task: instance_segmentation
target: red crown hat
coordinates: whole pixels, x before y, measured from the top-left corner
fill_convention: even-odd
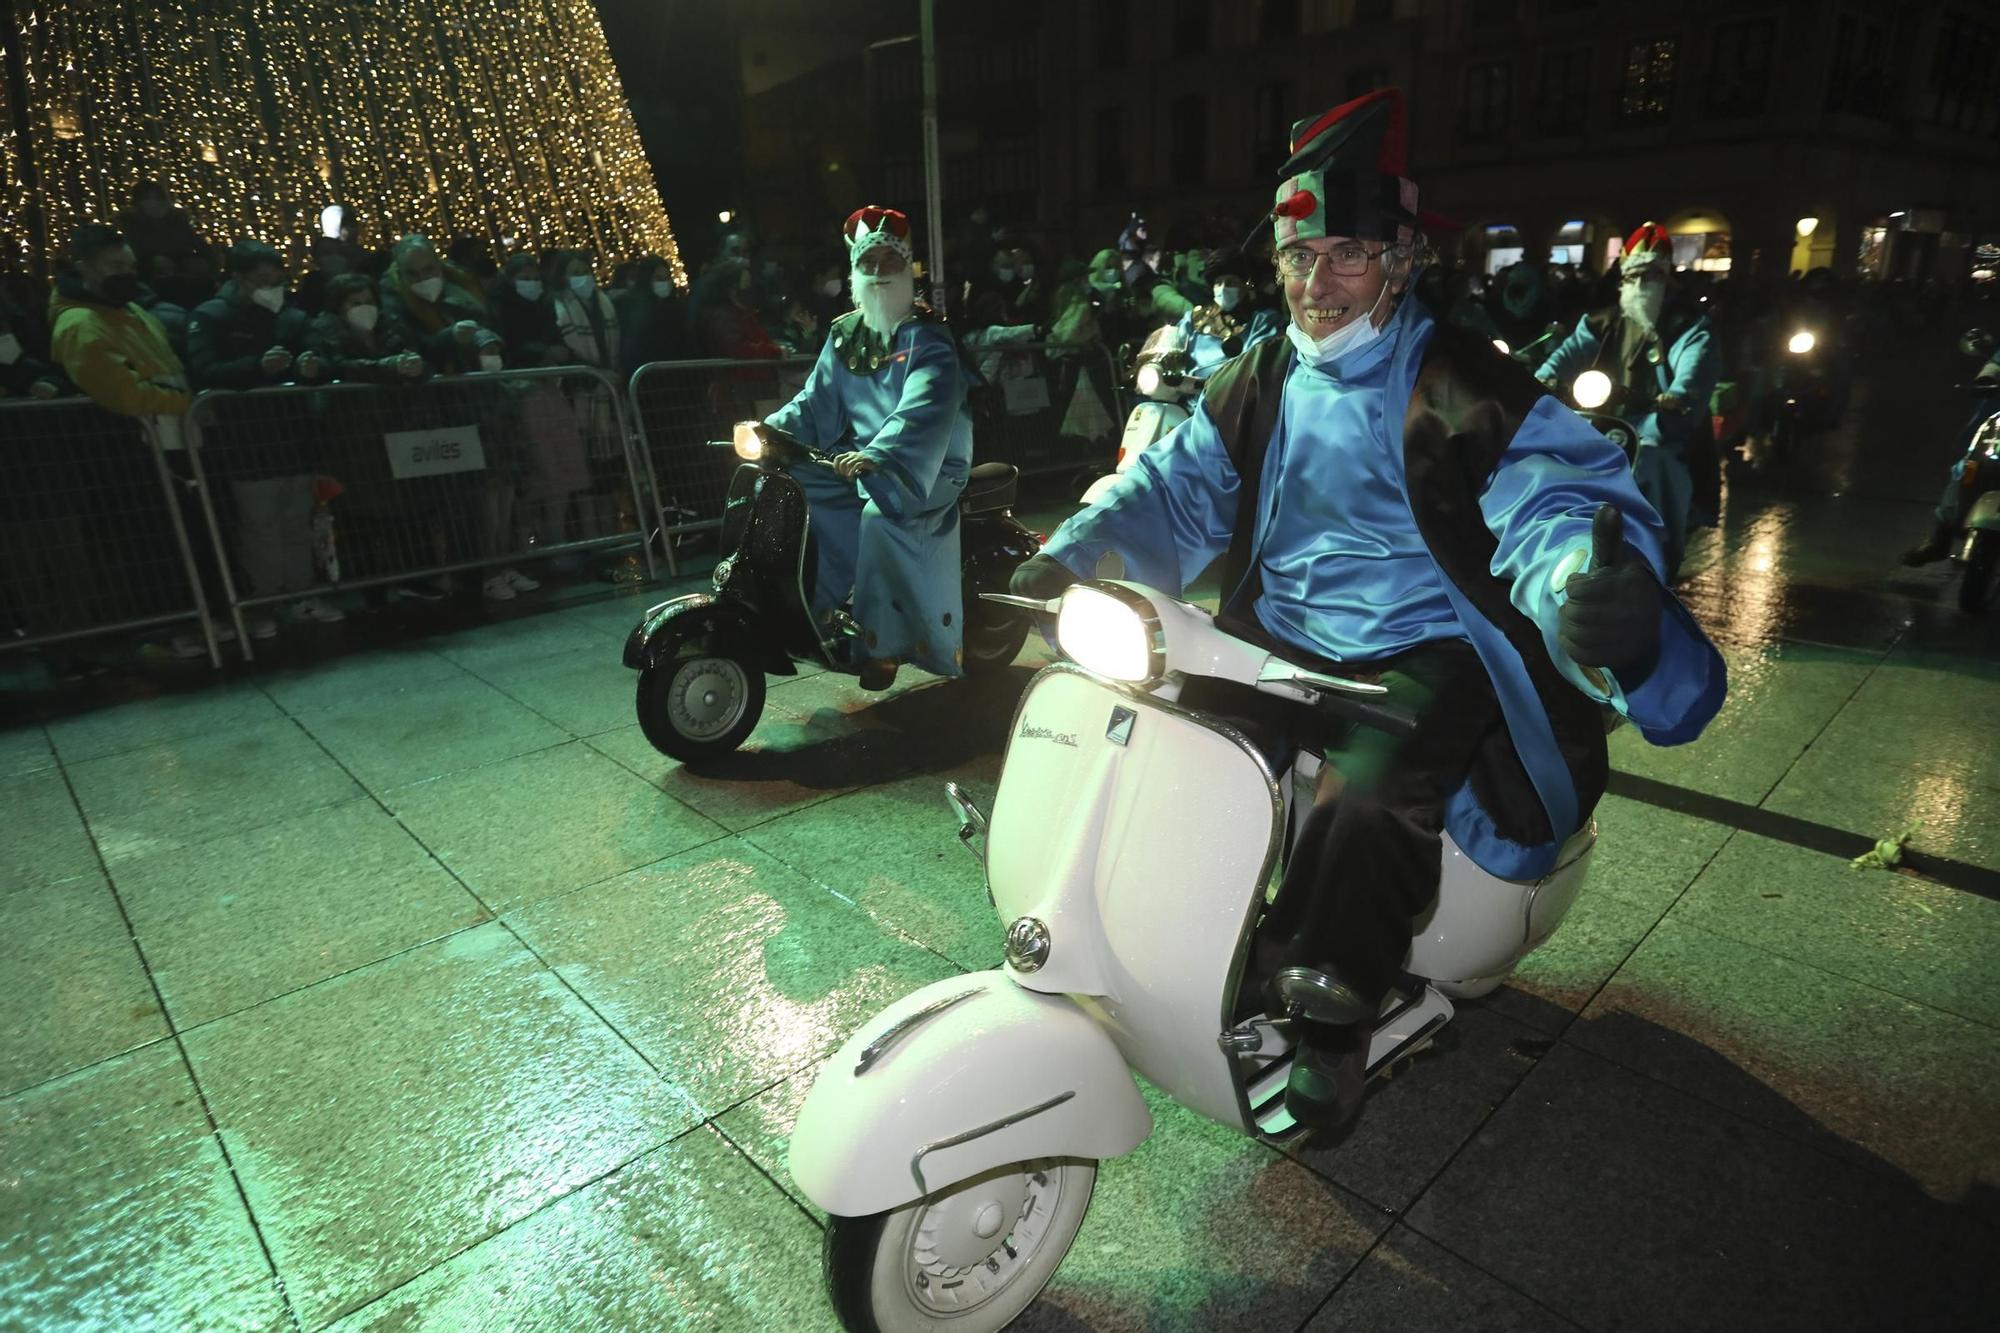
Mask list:
[[[1330,235],[1407,241],[1417,220],[1417,187],[1407,176],[1407,124],[1402,94],[1399,89],[1383,87],[1294,125],[1289,146],[1293,154],[1280,171],[1281,180],[1272,214],[1278,246]]]
[[[1670,268],[1672,261],[1672,240],[1665,228],[1654,222],[1647,221],[1634,231],[1626,241],[1620,263],[1620,273],[1636,272],[1651,268]]]
[[[908,260],[912,255],[909,218],[903,212],[879,206],[869,205],[853,211],[844,222],[843,231],[849,250],[850,264],[866,251],[879,246],[889,246]]]

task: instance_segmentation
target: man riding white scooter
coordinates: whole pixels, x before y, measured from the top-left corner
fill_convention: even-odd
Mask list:
[[[1662,583],[1661,521],[1635,489],[1624,456],[1482,337],[1436,324],[1418,301],[1403,300],[1420,252],[1401,93],[1383,88],[1297,125],[1272,214],[1290,327],[1217,370],[1191,419],[1140,458],[1099,503],[1070,519],[1012,581],[1016,594],[1047,599],[1115,555],[1128,578],[1175,596],[1222,556],[1221,626],[1312,668],[1379,681],[1418,724],[1407,739],[1361,729],[1325,737],[1327,772],[1260,933],[1251,976],[1323,996],[1302,1032],[1284,1104],[1300,1124],[1338,1129],[1359,1111],[1370,1028],[1439,884],[1442,829],[1486,872],[1515,880],[1547,874],[1565,840],[1586,822],[1607,780],[1604,707],[1613,708],[1660,745],[1691,741],[1719,708],[1725,687],[1722,658]],[[1623,554],[1590,568],[1594,525],[1602,547]],[[1294,715],[1276,722],[1297,738],[1310,722]]]

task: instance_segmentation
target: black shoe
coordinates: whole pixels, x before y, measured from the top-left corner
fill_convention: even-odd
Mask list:
[[[1904,566],[1917,567],[1933,563],[1946,558],[1950,553],[1955,533],[1950,525],[1940,523],[1924,542],[1903,552],[1899,558]]]
[[[1357,1120],[1365,1091],[1369,1031],[1359,1028],[1327,1028],[1309,1023],[1297,1049],[1285,1093],[1285,1108],[1299,1125],[1312,1130],[1337,1134],[1345,1131]]]
[[[863,664],[859,672],[859,684],[863,690],[874,692],[884,691],[891,687],[895,679],[898,668],[896,662],[876,660]]]

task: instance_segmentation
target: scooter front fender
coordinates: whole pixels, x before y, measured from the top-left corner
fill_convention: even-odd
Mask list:
[[[943,980],[911,994],[863,1025],[820,1070],[789,1141],[788,1170],[807,1198],[831,1215],[863,1216],[901,1206],[952,1184],[1020,1160],[1063,1156],[1103,1160],[1130,1152],[1150,1134],[1151,1116],[1117,1047],[1105,1030],[1069,997],[1026,991],[997,969]]]
[[[694,592],[652,607],[627,637],[622,655],[625,667],[636,670],[650,669],[670,657],[688,638],[723,637],[769,674],[794,675],[797,670],[785,653],[771,645],[767,633],[749,609],[732,600],[710,592]]]
[[[1978,496],[1965,517],[1964,526],[1968,531],[2000,531],[2000,490],[1989,490]]]

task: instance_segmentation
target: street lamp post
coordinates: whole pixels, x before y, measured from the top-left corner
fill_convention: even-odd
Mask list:
[[[947,314],[941,207],[941,183],[937,102],[937,81],[934,24],[934,0],[921,0],[921,48],[923,91],[922,133],[926,186],[926,210],[932,306],[941,314]]]

